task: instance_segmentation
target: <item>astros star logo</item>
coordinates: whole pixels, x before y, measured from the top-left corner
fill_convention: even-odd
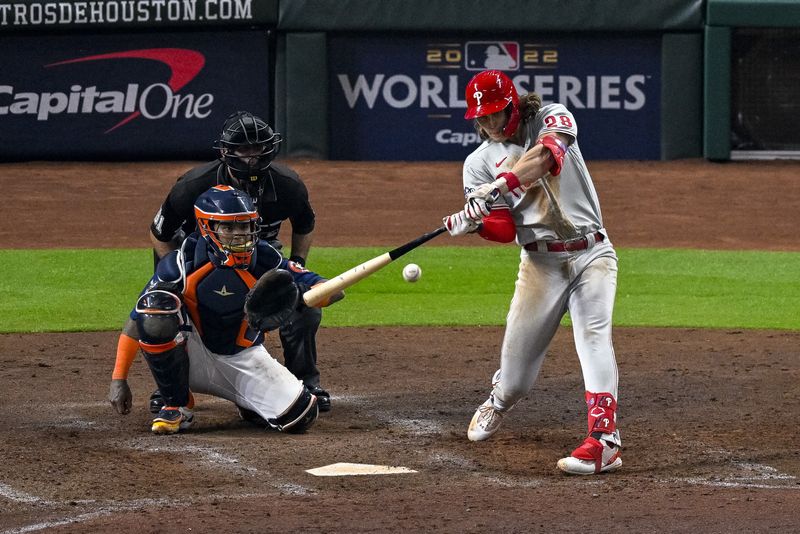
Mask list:
[[[225,285],[223,285],[221,289],[222,290],[213,290],[213,292],[218,294],[224,297],[233,295],[236,293],[230,292],[228,291]]]

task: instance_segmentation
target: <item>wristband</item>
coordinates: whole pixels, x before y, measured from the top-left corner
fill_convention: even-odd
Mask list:
[[[114,369],[112,375],[112,379],[117,380],[124,380],[128,378],[128,373],[137,354],[139,347],[139,341],[125,334],[120,334],[118,341],[117,352]]]
[[[499,179],[502,178],[506,181],[506,184],[509,192],[515,190],[521,186],[520,182],[518,178],[514,173],[509,171],[510,172],[504,172],[499,174],[497,178]]]
[[[293,255],[289,257],[289,261],[291,261],[303,267],[305,267],[305,258],[302,257],[298,255]]]

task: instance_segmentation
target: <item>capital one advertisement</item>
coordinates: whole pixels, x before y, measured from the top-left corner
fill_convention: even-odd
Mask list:
[[[411,36],[377,37],[333,36],[329,39],[331,158],[345,160],[462,160],[481,143],[471,123],[463,118],[466,108],[464,93],[468,80],[484,69],[501,69],[513,80],[519,93],[538,92],[545,104],[559,102],[567,106],[577,119],[579,144],[586,159],[660,159],[660,93],[661,49],[659,36],[621,37],[561,37],[549,35],[533,35],[500,40],[431,38]]]
[[[226,116],[238,110],[247,110],[268,119],[271,108],[267,37],[265,32],[251,31],[220,32],[75,35],[0,38],[4,52],[0,61],[0,160],[49,159],[113,159],[214,158],[212,144],[219,134]]]

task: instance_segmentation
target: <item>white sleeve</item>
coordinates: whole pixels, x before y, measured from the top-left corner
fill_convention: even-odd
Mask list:
[[[562,133],[572,137],[573,139],[577,139],[577,125],[573,115],[566,107],[561,104],[554,104],[543,107],[539,112],[541,123],[541,128],[536,136],[538,137],[545,133],[554,132]]]
[[[465,198],[478,187],[484,184],[490,184],[495,181],[495,176],[488,170],[484,161],[471,155],[465,161],[463,168],[463,178],[464,194]],[[500,207],[508,205],[502,195],[494,205],[494,207]]]
[[[465,164],[463,171],[463,192],[465,197],[477,187],[485,182],[478,173],[476,173],[475,169]]]

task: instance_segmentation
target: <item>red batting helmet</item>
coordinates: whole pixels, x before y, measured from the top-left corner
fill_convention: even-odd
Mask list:
[[[511,106],[509,119],[502,133],[508,137],[514,134],[520,121],[519,102],[518,94],[512,80],[499,70],[488,70],[476,74],[467,85],[465,93],[467,105],[467,111],[464,119],[473,119],[498,112]]]

